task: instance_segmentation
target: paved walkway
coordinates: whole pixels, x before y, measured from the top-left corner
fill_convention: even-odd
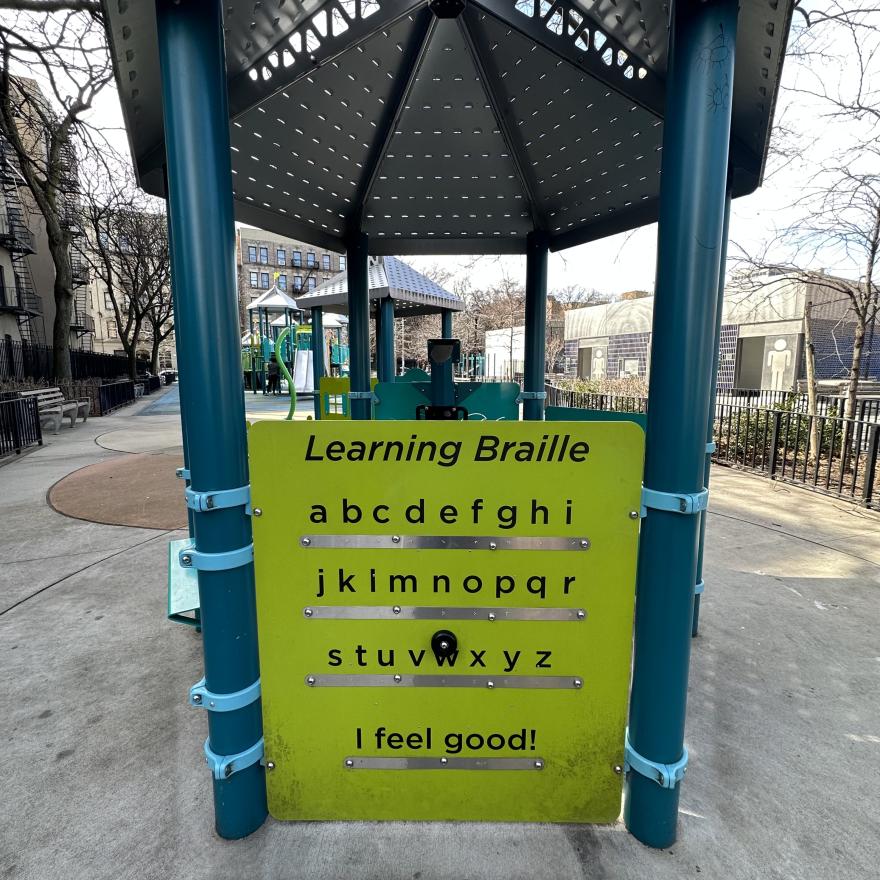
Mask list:
[[[186,689],[201,676],[200,638],[192,629],[165,622],[166,542],[182,533],[96,524],[64,517],[47,506],[47,489],[77,468],[130,453],[172,452],[179,444],[174,392],[50,437],[47,446],[0,470],[0,647],[4,684],[0,697],[0,877],[35,880],[215,880],[309,878],[376,880],[597,880],[601,878],[828,879],[877,877],[880,863],[880,646],[880,517],[801,490],[735,472],[715,469],[701,630],[693,650],[688,736],[692,764],[682,790],[680,843],[658,853],[636,843],[619,825],[609,828],[467,824],[279,823],[271,820],[250,839],[231,844],[213,834],[210,784],[201,755],[206,719],[185,704]]]

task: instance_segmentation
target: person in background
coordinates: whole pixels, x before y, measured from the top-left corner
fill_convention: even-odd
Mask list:
[[[280,386],[279,367],[277,362],[273,356],[269,361],[267,371],[268,369],[268,393],[273,394],[280,394]]]

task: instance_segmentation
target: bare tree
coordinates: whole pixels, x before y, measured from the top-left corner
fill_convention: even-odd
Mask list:
[[[163,286],[160,279],[156,278],[156,295],[145,311],[145,315],[149,328],[147,335],[151,341],[151,373],[158,374],[160,366],[160,352],[161,344],[174,332],[173,311],[173,302],[170,283],[170,263],[167,253],[164,265],[160,259],[156,261],[157,265],[163,265],[162,273],[165,277]],[[167,238],[160,235],[157,238],[157,244],[161,249],[163,242],[167,252]]]
[[[0,20],[0,132],[11,148],[36,211],[43,217],[55,273],[54,287],[55,315],[52,337],[54,352],[54,374],[60,379],[70,378],[69,331],[74,297],[70,247],[73,239],[71,217],[75,210],[77,148],[87,139],[85,118],[99,92],[112,78],[112,67],[106,43],[100,4],[93,2],[43,2],[17,0],[11,3],[0,3],[0,9],[12,10]]]
[[[128,358],[129,374],[135,379],[137,371],[137,350],[144,331],[149,328],[152,344],[152,368],[156,370],[160,343],[173,331],[169,248],[165,213],[156,211],[156,204],[135,187],[128,164],[118,157],[105,158],[93,156],[83,170],[89,185],[84,188],[83,207],[87,244],[83,249],[83,257],[96,279],[100,281],[107,299],[112,306],[118,338]]]

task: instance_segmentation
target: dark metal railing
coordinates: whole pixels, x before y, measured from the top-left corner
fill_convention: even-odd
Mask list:
[[[16,341],[0,340],[0,380],[11,380],[18,381],[27,380],[51,382],[54,378],[53,355],[53,347]],[[106,379],[116,379],[128,373],[128,362],[127,357],[72,349],[70,353],[72,378],[77,379],[97,378]]]
[[[42,445],[42,438],[37,401],[35,397],[0,400],[0,458],[14,453],[19,454],[26,448],[36,445]]]
[[[134,380],[124,380],[101,385],[98,389],[98,396],[100,415],[105,415],[116,409],[134,402],[135,398]]]
[[[806,395],[781,392],[736,389],[718,392],[715,413],[715,443],[713,462],[753,471],[773,479],[799,485],[875,509],[880,509],[880,398],[859,399],[856,411],[859,418],[845,419],[838,414],[843,410],[843,399],[836,395],[820,395],[815,416],[807,414]],[[647,398],[572,391],[547,384],[547,405],[625,412],[647,412]]]
[[[773,479],[796,484],[873,508],[880,508],[880,489],[877,485],[877,462],[880,443],[880,424],[825,415],[810,416],[801,412],[758,408],[722,403],[716,406],[715,434],[716,450],[713,456],[715,462],[756,471]]]
[[[638,412],[643,413],[647,411],[647,398],[643,397],[590,392],[578,392],[553,386],[548,384],[545,388],[547,395],[547,405],[602,410],[620,412]]]
[[[136,381],[143,386],[143,394],[147,396],[160,389],[162,384],[160,376],[139,376]]]
[[[717,402],[771,409],[783,409],[807,414],[809,407],[808,394],[782,391],[732,388],[728,390],[718,390]],[[816,403],[817,415],[841,416],[845,410],[846,400],[845,395],[837,394],[817,394]],[[854,416],[856,420],[876,422],[880,420],[880,397],[875,396],[857,398]]]

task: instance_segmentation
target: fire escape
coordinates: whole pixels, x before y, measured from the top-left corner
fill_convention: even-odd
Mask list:
[[[13,279],[5,279],[0,289],[0,310],[15,315],[18,323],[21,341],[33,344],[45,344],[42,316],[42,302],[36,291],[27,258],[29,254],[35,253],[33,237],[28,227],[18,192],[22,180],[10,146],[0,137],[0,181],[3,203],[0,213],[0,246],[8,251],[12,260]]]
[[[71,255],[72,283],[74,294],[70,328],[79,341],[79,347],[84,350],[92,350],[95,331],[95,321],[88,308],[88,298],[89,270],[79,253],[73,251]],[[59,218],[62,226],[74,240],[81,238],[84,233],[81,210],[77,198],[79,191],[79,182],[76,170],[76,156],[72,145],[68,144],[60,149],[60,186],[63,196]]]

